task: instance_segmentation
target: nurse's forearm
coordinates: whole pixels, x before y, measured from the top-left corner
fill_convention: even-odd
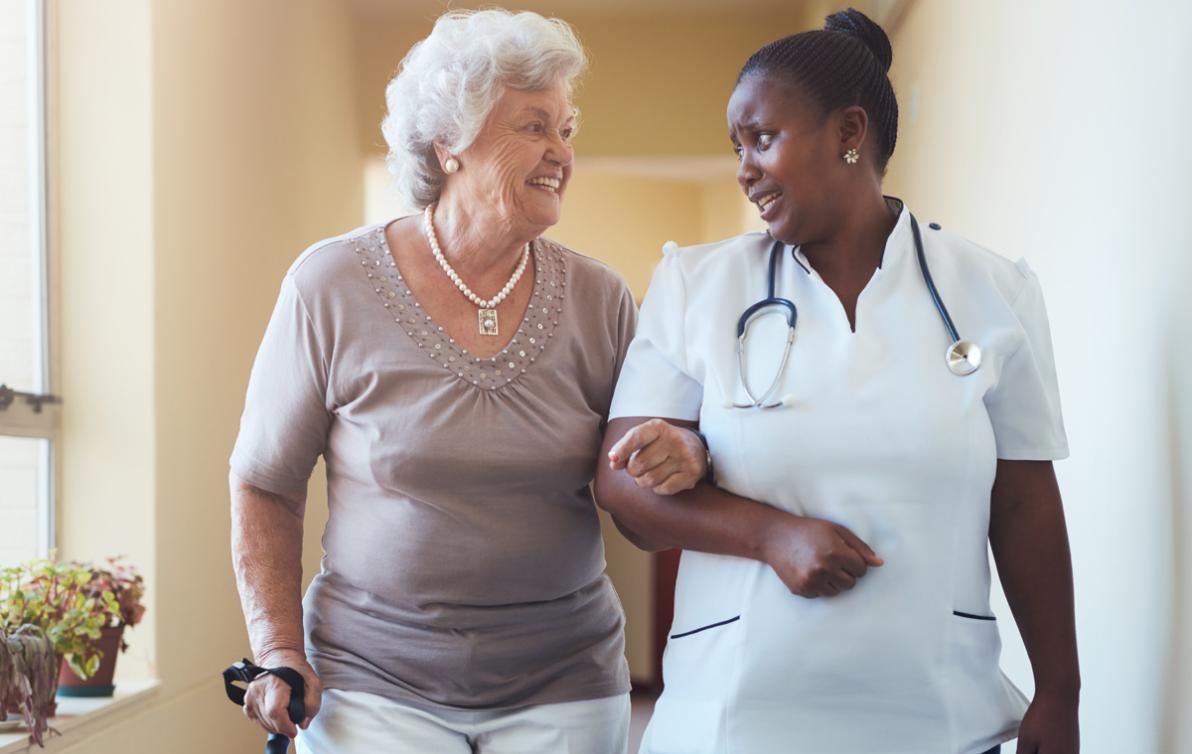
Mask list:
[[[230,479],[232,526],[232,560],[254,659],[265,664],[269,655],[281,651],[304,652],[301,597],[303,518],[305,500],[281,497],[248,484],[233,475]]]
[[[730,493],[703,482],[693,489],[673,495],[659,495],[646,488],[639,488],[628,473],[610,469],[605,459],[609,450],[637,421],[630,419],[614,419],[609,425],[595,479],[594,490],[597,503],[613,516],[619,529],[638,547],[652,551],[678,548],[738,556],[764,561],[767,538],[783,520],[796,518],[765,504]]]
[[[744,557],[765,562],[765,538],[781,517],[792,517],[767,505],[731,494],[705,483],[677,495],[660,496],[647,489],[638,488],[624,471],[598,472],[595,492],[597,503],[611,514],[622,533],[640,549],[657,551],[676,548]]]
[[[1023,638],[1034,672],[1037,697],[1042,694],[1064,697],[1074,701],[1079,697],[1080,681],[1075,630],[1072,564],[1061,499],[1051,462],[999,460],[993,488],[989,537],[1003,588]]]

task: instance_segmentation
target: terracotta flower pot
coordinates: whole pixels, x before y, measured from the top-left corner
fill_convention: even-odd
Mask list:
[[[83,680],[72,670],[67,662],[62,662],[58,680],[58,695],[66,697],[111,697],[114,692],[113,680],[117,655],[119,654],[124,626],[114,627],[106,627],[101,630],[101,636],[97,643],[103,654],[97,671],[91,678]]]

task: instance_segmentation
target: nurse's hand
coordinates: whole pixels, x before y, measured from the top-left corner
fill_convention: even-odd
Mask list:
[[[1074,695],[1053,695],[1037,692],[1024,717],[1019,729],[1017,750],[1016,754],[1079,754],[1079,742],[1078,701]]]
[[[807,598],[834,596],[855,586],[857,581],[867,573],[868,568],[881,566],[884,562],[869,546],[846,527],[821,519],[791,516],[783,519],[781,524],[772,527],[763,545],[763,558],[793,594]]]
[[[634,426],[610,448],[608,455],[611,470],[627,470],[639,488],[648,488],[660,495],[671,495],[694,488],[707,474],[707,455],[703,442],[694,430],[656,418]]]

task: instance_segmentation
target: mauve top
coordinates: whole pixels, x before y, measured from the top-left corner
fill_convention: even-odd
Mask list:
[[[531,302],[512,342],[497,357],[480,359],[462,349],[420,309],[390,255],[382,226],[369,226],[317,244],[302,254],[287,273],[253,368],[230,469],[244,481],[276,494],[302,495],[318,455],[326,459],[330,516],[323,537],[323,562],[303,601],[307,654],[326,687],[370,692],[423,708],[494,708],[598,698],[628,692],[628,670],[623,651],[623,611],[606,575],[600,529],[590,490],[614,385],[635,326],[637,308],[623,279],[606,266],[542,238],[532,243],[536,274]]]

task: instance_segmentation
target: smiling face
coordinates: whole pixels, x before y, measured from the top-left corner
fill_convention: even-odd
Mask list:
[[[486,207],[497,214],[499,221],[511,226],[532,229],[537,234],[558,222],[561,214],[561,201],[572,172],[573,152],[571,141],[575,128],[575,111],[569,100],[565,83],[559,81],[546,89],[528,91],[505,89],[474,142],[459,155],[461,170],[448,178],[443,190],[463,192],[475,207]]]
[[[849,135],[840,118],[831,113],[826,117],[814,104],[783,79],[758,73],[747,75],[734,90],[727,108],[730,137],[739,160],[737,178],[747,197],[757,206],[773,237],[789,244],[812,243],[824,237],[837,213],[836,200],[845,190],[851,174],[841,155],[848,149]]]

